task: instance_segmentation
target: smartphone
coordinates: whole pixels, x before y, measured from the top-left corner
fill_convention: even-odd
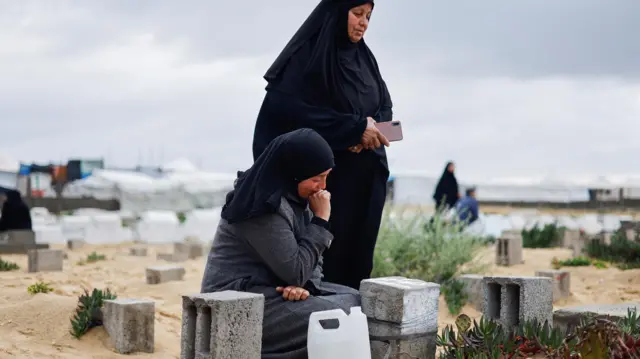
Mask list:
[[[390,142],[401,141],[403,138],[402,126],[400,121],[391,121],[389,122],[381,122],[374,124],[377,128]]]

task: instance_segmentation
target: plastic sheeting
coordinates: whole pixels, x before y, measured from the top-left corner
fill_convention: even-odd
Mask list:
[[[63,192],[63,196],[70,197],[94,197],[100,199],[118,199],[123,210],[139,213],[150,210],[163,210],[184,212],[196,209],[210,209],[223,205],[227,192],[233,187],[234,175],[191,170],[184,162],[180,164],[174,164],[173,171],[165,173],[161,178],[155,178],[143,173],[111,170],[96,170],[92,176],[68,184]],[[175,166],[182,169],[175,171]]]

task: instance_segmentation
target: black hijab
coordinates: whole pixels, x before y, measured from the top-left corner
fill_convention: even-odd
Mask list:
[[[453,208],[458,199],[458,194],[459,190],[457,180],[454,173],[448,170],[449,166],[454,163],[450,161],[446,165],[444,169],[443,173],[438,183],[433,197],[436,202],[437,207],[438,206],[442,205],[443,199],[446,204]]]
[[[302,181],[325,172],[334,167],[334,159],[332,150],[325,140],[316,132],[310,129],[300,129],[279,136],[275,138],[247,171],[239,172],[233,190],[228,194],[221,215],[227,222],[232,223],[248,219],[268,213],[275,213],[280,205],[281,197],[286,194],[297,195],[297,185]]]
[[[32,230],[32,222],[29,208],[23,200],[19,192],[15,190],[9,190],[4,192],[7,198],[2,207],[2,214],[0,218],[0,231],[15,230]]]
[[[269,82],[267,89],[275,89],[291,95],[301,96],[306,104],[327,107],[342,113],[349,113],[375,117],[379,111],[386,95],[386,90],[375,57],[363,39],[357,43],[350,42],[347,29],[349,10],[366,3],[374,4],[374,0],[322,0],[292,38],[263,77]]]

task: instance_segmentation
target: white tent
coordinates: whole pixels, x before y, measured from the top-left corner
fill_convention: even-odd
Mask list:
[[[223,203],[227,192],[231,189],[234,177],[230,175],[198,171],[178,171],[168,172],[164,177],[155,178],[140,172],[105,170],[96,170],[90,177],[70,183],[63,192],[63,196],[72,197],[92,196],[101,199],[118,199],[121,205],[121,209],[138,213],[149,210],[187,211],[195,209],[215,208]],[[181,168],[186,169],[187,165]]]

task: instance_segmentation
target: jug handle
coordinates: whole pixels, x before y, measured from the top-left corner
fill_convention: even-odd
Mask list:
[[[314,322],[311,324],[317,326],[321,330],[325,330],[320,323],[321,320],[337,319],[342,326],[341,318],[345,317],[346,313],[341,309],[335,309],[330,311],[316,312],[312,313],[310,317],[310,322]]]

